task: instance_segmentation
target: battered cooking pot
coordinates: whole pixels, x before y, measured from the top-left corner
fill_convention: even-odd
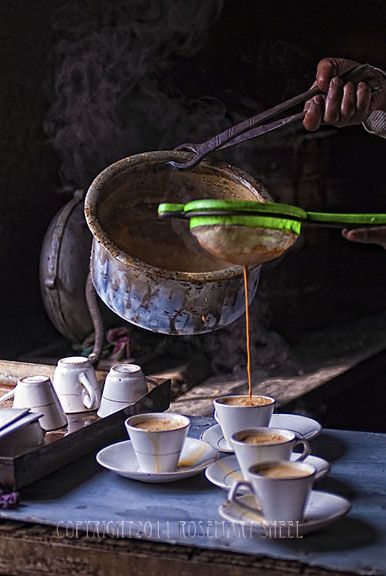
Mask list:
[[[73,342],[82,342],[92,331],[92,324],[87,306],[85,294],[85,286],[89,267],[88,262],[92,241],[92,237],[87,227],[84,219],[83,200],[81,194],[77,193],[54,217],[48,228],[43,241],[40,258],[40,285],[43,302],[47,313],[54,326],[64,337]]]
[[[220,199],[272,201],[261,184],[237,168],[213,159],[202,162],[190,171],[175,171],[165,164],[170,161],[183,161],[190,154],[185,152],[158,151],[140,154],[121,160],[105,169],[92,183],[85,199],[85,216],[93,237],[91,256],[91,274],[96,291],[104,302],[117,314],[129,322],[151,331],[175,335],[191,335],[213,331],[229,324],[241,316],[245,310],[242,267],[225,263],[204,252],[196,240],[188,231],[188,223],[179,221],[159,220],[157,213],[158,204],[169,199],[182,203],[195,199],[214,198]],[[261,269],[257,266],[250,269],[250,301],[256,293]]]

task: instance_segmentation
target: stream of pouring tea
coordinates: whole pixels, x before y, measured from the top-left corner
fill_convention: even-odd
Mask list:
[[[250,335],[250,326],[249,303],[249,289],[248,266],[244,265],[243,269],[244,277],[245,306],[246,312],[246,339],[247,361],[248,389],[248,394],[250,403],[252,403],[252,391],[251,368],[251,358]]]

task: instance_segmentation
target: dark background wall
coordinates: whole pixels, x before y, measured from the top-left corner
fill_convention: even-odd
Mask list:
[[[0,357],[9,356],[37,343],[41,337],[41,327],[49,331],[40,299],[38,281],[38,262],[40,246],[44,232],[52,216],[63,201],[57,191],[59,186],[57,158],[46,142],[42,129],[42,122],[47,105],[42,89],[47,73],[48,56],[53,46],[51,19],[55,2],[47,1],[30,2],[26,1],[5,1],[0,3],[0,76],[1,80],[0,101],[1,148],[0,163],[0,250],[1,273],[0,278]]]
[[[57,210],[69,197],[61,191],[58,159],[43,132],[42,124],[49,104],[44,86],[54,73],[52,53],[57,39],[53,31],[56,10],[63,4],[52,0],[4,0],[0,4],[0,124],[1,128],[0,187],[0,357],[15,357],[22,352],[52,338],[55,332],[48,322],[40,298],[38,279],[38,261],[42,238],[50,220]],[[312,81],[314,67],[320,58],[326,56],[344,56],[386,68],[385,30],[386,26],[386,3],[382,0],[368,2],[317,0],[241,0],[226,0],[220,17],[211,30],[204,48],[190,59],[176,60],[170,75],[183,91],[192,95],[220,95],[234,107],[231,94],[237,87],[237,94],[258,101],[262,107],[270,106],[289,94],[307,88]],[[284,332],[296,331],[325,322],[344,321],[352,315],[364,316],[384,310],[385,253],[378,247],[349,245],[335,232],[318,231],[306,234],[302,248],[287,257],[281,265],[266,269],[264,276],[272,313],[273,326]],[[320,139],[302,141],[301,145],[284,142],[260,151],[251,169],[262,175],[276,200],[291,201],[313,209],[385,210],[385,142],[366,134],[360,126]],[[265,55],[275,53],[275,43],[289,43],[297,47],[293,51],[265,62],[264,74],[257,74]],[[98,13],[98,2],[89,2],[91,7]]]

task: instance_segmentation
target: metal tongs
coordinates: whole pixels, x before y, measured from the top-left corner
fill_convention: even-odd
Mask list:
[[[205,156],[212,152],[232,146],[239,143],[244,142],[303,119],[305,114],[305,111],[268,123],[263,123],[293,107],[303,103],[317,95],[323,92],[316,86],[281,103],[265,111],[243,121],[221,132],[205,142],[200,144],[186,143],[175,148],[176,152],[186,150],[194,153],[192,157],[182,162],[170,161],[166,164],[174,168],[181,169],[187,169],[192,168],[198,164]],[[340,76],[343,81],[365,81],[374,80],[373,67],[368,64],[363,64],[355,67]],[[371,84],[373,92],[379,90],[379,86]]]

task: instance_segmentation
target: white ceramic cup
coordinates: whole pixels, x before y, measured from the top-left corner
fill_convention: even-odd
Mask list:
[[[266,522],[299,522],[303,520],[305,510],[315,478],[316,469],[308,464],[284,461],[275,461],[257,464],[250,467],[247,474],[250,480],[236,482],[232,487],[228,495],[228,500],[236,503],[249,512],[255,512],[260,508],[263,517]],[[248,505],[237,498],[237,491],[242,486],[247,487],[255,497],[256,508]],[[287,475],[280,477],[270,477],[266,475],[268,471],[272,472],[283,466],[289,471]]]
[[[302,462],[311,452],[310,446],[306,440],[297,436],[295,432],[289,430],[276,428],[258,427],[237,432],[232,437],[232,445],[242,473],[245,479],[249,479],[248,474],[248,470],[252,465],[264,462],[284,460],[289,461],[294,450],[299,445],[303,445],[303,451],[297,457],[296,462]],[[258,436],[259,443],[254,444],[248,443],[245,439],[252,435]],[[283,439],[280,442],[279,438]]]
[[[190,420],[185,416],[172,413],[151,413],[132,416],[126,420],[125,425],[134,449],[140,469],[144,472],[155,473],[171,472],[176,470],[181,453],[190,425]],[[148,422],[154,420],[165,420],[173,422],[177,428],[167,430],[155,431],[151,431],[143,429],[138,425],[144,422]]]
[[[248,428],[268,426],[274,409],[275,401],[272,397],[257,395],[252,396],[253,400],[260,399],[267,404],[252,406],[238,406],[231,404],[226,404],[229,400],[248,397],[244,395],[233,395],[219,398],[214,401],[215,412],[214,416],[220,425],[227,445],[230,450],[233,450],[231,439],[233,434],[241,430]]]
[[[36,375],[20,379],[14,389],[0,398],[1,402],[13,396],[13,408],[29,408],[32,412],[41,414],[40,425],[43,430],[48,431],[64,427],[67,423],[67,419],[57,395],[49,377]]]
[[[106,378],[100,406],[97,415],[102,418],[122,409],[132,403],[136,402],[140,398],[147,393],[147,386],[146,379],[140,366],[133,364],[123,363],[112,366]]]
[[[95,410],[100,406],[101,388],[97,381],[95,371],[89,359],[84,357],[69,357],[60,359],[55,369],[53,384],[65,412],[68,413],[76,413]]]

